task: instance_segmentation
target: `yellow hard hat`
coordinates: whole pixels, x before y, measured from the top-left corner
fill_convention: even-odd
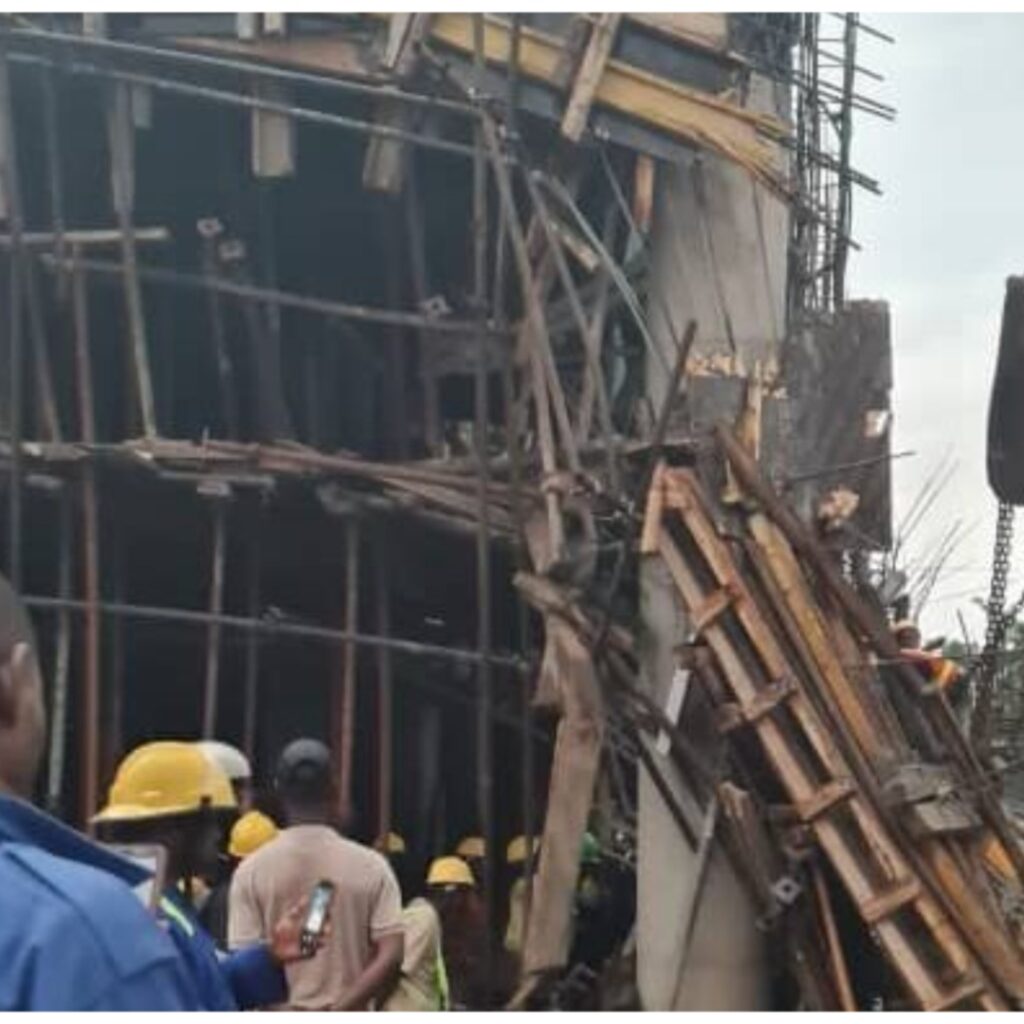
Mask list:
[[[450,886],[473,887],[475,883],[472,872],[468,864],[458,856],[445,856],[434,860],[428,869],[427,886]]]
[[[160,741],[142,745],[130,753],[120,764],[110,789],[106,806],[93,818],[93,822],[139,820],[196,812],[205,806],[217,810],[232,810],[238,806],[227,775],[193,743]]]
[[[270,818],[258,811],[250,811],[241,817],[234,825],[230,834],[228,851],[231,856],[240,860],[245,858],[276,837],[279,829]]]
[[[373,846],[376,851],[387,856],[404,855],[406,852],[406,844],[402,836],[394,832],[389,832],[384,835],[378,837],[374,842]]]
[[[483,838],[479,836],[470,836],[462,839],[457,846],[455,852],[458,857],[473,859],[484,859],[486,855],[486,846]]]
[[[518,864],[527,861],[527,844],[525,835],[518,835],[509,842],[506,851],[506,859],[509,864]],[[540,846],[539,837],[535,836],[532,839],[532,849],[535,858]]]

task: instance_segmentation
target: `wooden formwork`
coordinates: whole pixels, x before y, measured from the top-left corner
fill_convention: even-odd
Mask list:
[[[779,529],[762,510],[739,517],[738,536],[725,537],[693,472],[661,468],[653,480],[641,542],[643,552],[663,559],[701,643],[711,651],[717,680],[728,696],[719,706],[720,727],[726,735],[738,729],[755,736],[798,822],[831,865],[913,1002],[922,1009],[1008,1009],[1024,997],[1024,967],[1019,950],[971,857],[978,834],[946,833],[913,837],[881,794],[884,781],[916,755],[886,699],[856,676],[869,662],[852,629],[815,593],[814,582]],[[848,661],[854,651],[859,655],[857,666]]]

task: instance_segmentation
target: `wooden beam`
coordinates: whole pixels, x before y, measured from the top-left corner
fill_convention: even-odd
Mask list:
[[[578,142],[583,135],[600,81],[610,56],[623,14],[603,13],[597,16],[565,109],[561,127],[562,134],[574,142]]]
[[[609,59],[592,101],[702,149],[710,150],[747,168],[753,176],[778,196],[789,196],[779,142],[789,136],[789,130],[778,118],[752,111],[710,93],[675,83],[622,61]],[[563,46],[562,40],[527,26],[521,26],[518,69],[524,76],[555,87]],[[430,38],[467,55],[473,51],[472,16],[461,14],[436,15]],[[507,20],[488,14],[485,25],[484,51],[489,64],[504,65],[508,60],[511,26]]]
[[[406,78],[414,71],[418,57],[418,45],[428,34],[433,15],[426,13],[407,14],[394,12],[390,17],[385,51],[381,63],[381,69],[401,80]],[[405,146],[401,140],[375,135],[369,141],[363,167],[363,187],[396,195],[401,191],[406,162]],[[395,100],[383,100],[377,104],[376,121],[392,127],[409,128],[413,112]]]
[[[721,12],[671,12],[654,12],[632,13],[625,16],[628,22],[639,25],[688,46],[714,51],[720,54],[726,53],[728,44],[728,14]]]

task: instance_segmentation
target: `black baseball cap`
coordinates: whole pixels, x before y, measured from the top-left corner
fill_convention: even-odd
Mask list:
[[[331,756],[329,748],[319,740],[308,738],[300,738],[289,743],[282,752],[279,758],[276,771],[276,786],[286,795],[309,798],[321,797],[329,792],[331,777]]]

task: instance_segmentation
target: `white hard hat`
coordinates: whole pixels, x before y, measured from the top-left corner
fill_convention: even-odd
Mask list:
[[[229,744],[214,740],[199,741],[197,745],[209,760],[216,764],[232,782],[240,782],[252,780],[252,772],[248,759],[240,750]]]

